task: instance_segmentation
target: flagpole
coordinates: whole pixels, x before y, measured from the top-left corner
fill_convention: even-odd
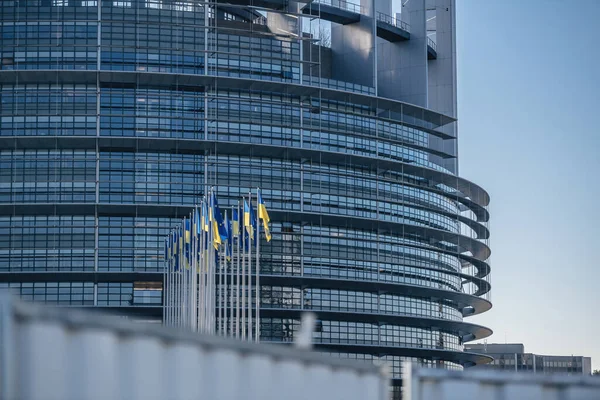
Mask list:
[[[252,209],[252,195],[250,190],[248,194],[249,219],[250,223],[250,229],[253,235],[250,235],[248,249],[248,290],[247,294],[248,298],[248,340],[251,342],[253,339],[253,331],[252,323],[253,325],[252,310],[252,244],[254,233],[252,225],[252,217],[251,213]]]
[[[167,264],[169,248],[168,245],[168,239],[165,239],[165,248],[163,268],[163,273],[162,296],[162,323],[164,327],[166,324],[166,303],[165,299],[166,291],[166,278]]]
[[[256,227],[257,225],[256,240],[256,258],[255,265],[256,263],[255,278],[255,341],[259,343],[260,337],[260,311],[259,313],[260,305],[260,259],[260,224],[259,217],[260,213],[259,209],[260,205],[259,206],[258,202],[260,190],[261,189],[257,188]]]
[[[178,305],[179,301],[179,274],[178,276],[180,265],[180,252],[181,254],[180,245],[180,230],[178,226],[177,231],[177,239],[176,243],[177,249],[177,268],[174,272],[174,304],[173,313],[174,311],[173,322],[174,322],[173,326],[177,327],[178,323],[178,315],[179,309]]]
[[[174,291],[173,286],[173,276],[175,261],[175,244],[174,237],[175,239],[174,229],[171,230],[171,235],[170,239],[172,248],[171,249],[169,270],[168,285],[168,302],[169,304],[168,315],[169,320],[167,325],[172,326],[173,324],[173,295]]]
[[[164,325],[167,326],[169,325],[169,302],[168,300],[170,292],[170,287],[168,282],[170,273],[171,251],[171,236],[170,232],[167,238],[167,242],[169,243],[166,263],[165,264],[165,270],[166,272],[164,280],[163,295],[163,301],[165,305],[164,318]]]
[[[182,257],[183,261],[181,269],[181,286],[180,290],[181,296],[181,302],[180,306],[181,308],[181,312],[180,325],[185,328],[185,280],[186,260],[186,256],[185,256],[187,244],[186,243],[186,237],[187,233],[185,223],[186,225],[186,220],[184,216],[183,221],[183,246]]]
[[[178,311],[178,327],[181,327],[183,314],[182,310],[183,298],[183,291],[182,293],[183,284],[182,269],[184,269],[184,257],[185,245],[184,228],[183,225],[180,229],[180,251],[179,258],[180,260],[178,274],[178,295],[179,295],[177,307]]]
[[[215,240],[215,235],[211,226],[209,229],[211,232],[211,249],[210,247],[211,262],[210,266],[212,270],[211,273],[211,284],[210,291],[211,289],[210,304],[211,304],[210,311],[211,318],[210,323],[211,329],[210,333],[215,335],[216,331],[216,253],[214,248]],[[213,194],[214,188],[211,188],[211,209],[210,207],[211,218],[214,219],[214,201]]]
[[[240,219],[240,204],[238,200],[237,210],[238,222],[237,229],[238,227],[237,236],[237,254],[236,283],[236,308],[235,312],[236,316],[236,339],[240,338],[240,283],[240,276],[241,260],[240,247],[241,235],[240,226],[241,228]]]
[[[230,239],[229,237],[230,242],[228,244],[231,254],[230,253],[229,268],[229,280],[230,284],[229,291],[229,336],[234,337],[234,294],[233,290],[235,286],[234,281],[234,275],[233,277],[235,259],[234,258],[234,235],[232,229],[229,229]],[[231,209],[231,216],[233,221],[233,206]],[[233,222],[230,222],[232,226]]]
[[[197,294],[196,285],[197,287],[197,258],[198,226],[198,209],[196,204],[193,211],[193,220],[194,222],[192,226],[192,255],[191,253],[192,261],[191,271],[192,279],[192,306],[191,331],[196,332],[197,326],[196,324],[197,314],[196,310],[197,306],[196,298]]]
[[[211,214],[211,208],[212,204],[211,197],[211,191],[209,191],[208,204],[208,224],[207,239],[208,237],[207,246],[207,306],[206,310],[207,316],[207,333],[212,333],[212,328],[211,324],[212,320],[212,315],[211,311],[212,303],[212,263],[211,263],[213,251],[212,237]]]
[[[204,280],[203,276],[204,266],[204,205],[204,199],[202,199],[199,210],[200,216],[200,233],[198,253],[198,262],[199,262],[197,271],[199,275],[198,300],[197,306],[198,308],[198,318],[197,322],[198,326],[198,332],[203,332],[203,315],[202,308],[204,303],[203,299],[204,289],[203,291]]]
[[[220,318],[219,325],[221,333],[221,337],[226,335],[225,302],[225,290],[224,273],[225,259],[222,249],[219,257],[220,261],[219,266],[219,279],[220,303],[219,314]]]
[[[242,219],[240,226],[241,233],[242,247],[242,257],[241,264],[242,266],[241,281],[241,336],[242,340],[246,340],[246,318],[245,320],[246,312],[245,306],[246,300],[246,292],[245,294],[246,286],[246,255],[245,251],[247,246],[245,239],[245,224]],[[242,218],[242,215],[238,214],[238,218]]]
[[[204,333],[205,323],[204,325],[205,317],[204,309],[205,305],[205,292],[206,278],[205,273],[206,269],[205,264],[205,255],[206,233],[204,229],[205,217],[205,199],[202,200],[201,223],[201,240],[199,253],[200,255],[200,264],[199,271],[200,277],[199,306],[199,331]]]

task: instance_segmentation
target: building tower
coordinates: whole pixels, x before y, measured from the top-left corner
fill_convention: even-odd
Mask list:
[[[457,369],[491,360],[488,356],[462,351],[465,342],[490,336],[491,330],[462,320],[490,309],[488,194],[480,187],[457,175],[455,0],[409,0],[399,15],[392,16],[392,0],[321,1],[263,0],[3,0],[0,5],[0,284],[31,300],[68,306],[107,308],[148,320],[161,320],[162,241],[170,228],[189,212],[210,185],[216,188],[223,209],[253,188],[260,186],[272,217],[273,242],[261,249],[261,342],[292,342],[302,310],[314,310],[320,320],[314,338],[317,349],[344,357],[390,361],[395,379],[399,379],[402,360]]]

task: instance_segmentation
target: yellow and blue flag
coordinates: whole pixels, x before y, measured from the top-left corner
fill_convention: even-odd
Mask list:
[[[221,241],[223,242],[228,239],[229,235],[226,229],[225,222],[222,215],[218,202],[217,198],[215,193],[213,193],[213,206],[214,222],[216,222],[217,228]]]
[[[208,206],[206,201],[203,201],[202,229],[206,232],[209,232],[209,213]]]
[[[225,214],[225,228],[227,232],[228,236],[228,238],[225,243],[226,249],[225,255],[228,262],[229,261],[231,260],[232,252],[232,243],[233,241],[231,231],[232,229],[231,222],[228,218],[228,215],[226,211]]]
[[[258,214],[259,218],[262,219],[263,224],[267,241],[268,243],[271,239],[271,235],[269,226],[270,218],[265,204],[262,198],[261,192],[262,191],[258,190],[258,202],[257,200]]]
[[[238,210],[233,208],[232,212],[231,233],[232,235],[236,237],[240,235],[240,223],[239,219]]]
[[[255,214],[251,204],[249,205],[244,199],[244,226],[248,234],[250,239],[254,239],[254,232],[256,221]]]

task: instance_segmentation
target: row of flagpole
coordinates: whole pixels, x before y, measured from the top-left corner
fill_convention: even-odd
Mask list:
[[[256,195],[256,214],[252,202],[252,192],[229,211],[221,212],[215,190],[211,189],[189,216],[183,219],[180,225],[173,229],[165,240],[164,257],[163,324],[204,333],[235,337],[242,340],[260,341],[260,249],[261,221],[266,240],[270,242],[269,216],[259,188]],[[254,302],[252,297],[254,289]]]

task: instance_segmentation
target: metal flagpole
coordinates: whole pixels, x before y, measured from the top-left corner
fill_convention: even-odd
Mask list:
[[[175,246],[173,238],[174,238],[173,230],[171,230],[169,239],[171,242],[171,251],[169,255],[168,283],[167,287],[168,291],[167,294],[168,308],[167,313],[168,311],[168,325],[172,326],[173,321],[172,317],[172,313],[173,281],[174,257],[174,246]]]
[[[180,326],[185,327],[185,312],[186,310],[185,305],[186,301],[185,296],[185,285],[186,257],[185,255],[187,246],[186,241],[186,229],[185,225],[187,220],[183,217],[183,239],[182,237],[183,243],[182,259],[181,270],[181,286],[180,290],[181,296],[181,300],[180,309],[181,313],[180,322]]]
[[[179,327],[181,326],[182,312],[181,308],[182,300],[182,292],[181,290],[182,286],[182,282],[181,271],[183,267],[183,254],[184,248],[182,240],[184,240],[183,235],[183,229],[180,228],[180,243],[178,255],[179,259],[178,277],[177,275],[178,282],[177,295],[178,295],[177,308],[177,326]]]
[[[166,279],[167,267],[169,247],[168,246],[168,239],[165,239],[165,248],[163,268],[163,274],[162,297],[162,321],[163,325],[166,325],[166,303],[165,299],[166,291],[165,292],[166,284]]]
[[[197,278],[197,236],[198,224],[197,205],[196,205],[193,212],[192,236],[191,251],[191,255],[192,263],[191,267],[192,285],[192,295],[191,293],[192,301],[191,310],[192,314],[191,323],[191,330],[195,332],[197,327],[196,322],[197,315],[196,308],[197,307],[196,298],[197,290],[196,292]]]
[[[214,234],[212,227],[212,220],[214,217],[214,206],[212,192],[213,194],[213,190],[211,187],[211,207],[209,211],[211,218],[209,229],[211,239],[209,248],[210,262],[210,303],[209,301],[210,307],[209,309],[210,313],[210,333],[215,335],[216,329],[216,317],[215,313],[216,293],[216,268],[214,243],[215,239]]]
[[[225,336],[226,332],[225,313],[225,294],[224,269],[224,265],[225,259],[223,249],[222,245],[219,258],[219,290],[220,294],[219,317],[219,325],[221,336]]]
[[[200,277],[199,282],[199,299],[198,306],[199,320],[198,322],[199,326],[198,330],[201,332],[204,332],[204,306],[205,284],[205,239],[206,241],[204,228],[205,214],[205,199],[203,199],[201,203],[201,209],[200,213],[201,217],[201,234],[199,254],[200,265],[199,266],[199,273]]]
[[[219,262],[220,254],[218,248],[215,252],[215,293],[216,297],[215,310],[215,332],[217,335],[221,334],[221,270],[221,265]],[[212,212],[213,222],[210,227],[216,222],[215,213],[214,207]],[[213,207],[215,206],[214,200],[213,202]],[[217,271],[217,263],[219,267]],[[216,234],[213,232],[213,236]]]
[[[169,244],[167,248],[167,253],[165,263],[165,274],[163,282],[163,299],[164,307],[163,316],[164,316],[163,320],[163,324],[168,327],[168,298],[169,290],[168,283],[170,256],[171,248]],[[171,235],[170,232],[167,238],[167,243],[171,243],[170,242]]]
[[[241,264],[242,266],[241,277],[241,337],[242,341],[246,339],[246,319],[245,321],[246,313],[245,304],[246,300],[246,296],[245,292],[246,288],[246,256],[245,252],[247,245],[245,238],[246,233],[245,230],[245,226],[243,214],[242,215],[238,214],[238,218],[240,218],[240,226],[242,245],[242,253]]]
[[[229,286],[229,334],[232,338],[234,335],[234,294],[233,290],[234,286],[234,278],[233,274],[234,268],[234,238],[233,230],[229,228],[229,233],[230,237],[228,239],[231,241],[227,244],[230,250],[229,271],[229,277],[228,275],[230,285]],[[227,228],[232,227],[233,215],[233,206],[231,212],[232,220]]]
[[[211,296],[212,274],[211,262],[212,246],[211,233],[212,233],[210,217],[211,210],[210,209],[210,190],[207,200],[208,205],[207,212],[208,221],[207,242],[207,249],[206,253],[207,265],[207,275],[206,282],[207,280],[206,291],[206,333],[211,333],[211,328],[210,324],[211,318],[210,308],[211,304]]]
[[[177,315],[178,309],[177,305],[178,301],[178,267],[176,270],[174,267],[173,274],[173,308],[172,312],[173,316],[173,322],[172,326],[177,326]],[[179,258],[180,254],[179,245],[179,229],[177,226],[176,231],[176,244],[175,244],[177,251],[175,259],[176,259],[176,264],[179,268]]]
[[[238,227],[237,238],[237,257],[236,261],[237,265],[236,272],[236,308],[235,312],[236,318],[236,338],[240,338],[240,269],[241,265],[240,246],[241,237],[240,224],[240,204],[238,200],[237,210],[238,222],[237,229]]]
[[[252,213],[251,215],[252,207],[252,195],[250,190],[248,193],[248,201],[250,229],[253,235],[250,235],[248,249],[248,289],[247,293],[248,299],[248,340],[251,341],[253,340],[252,324],[253,323],[252,312],[252,244],[254,233],[255,233],[252,226]]]
[[[260,284],[260,263],[259,259],[260,255],[260,238],[259,203],[258,205],[260,189],[257,187],[257,196],[256,219],[256,241],[255,282],[255,341],[259,343],[260,335],[260,315],[259,311],[260,305]]]

